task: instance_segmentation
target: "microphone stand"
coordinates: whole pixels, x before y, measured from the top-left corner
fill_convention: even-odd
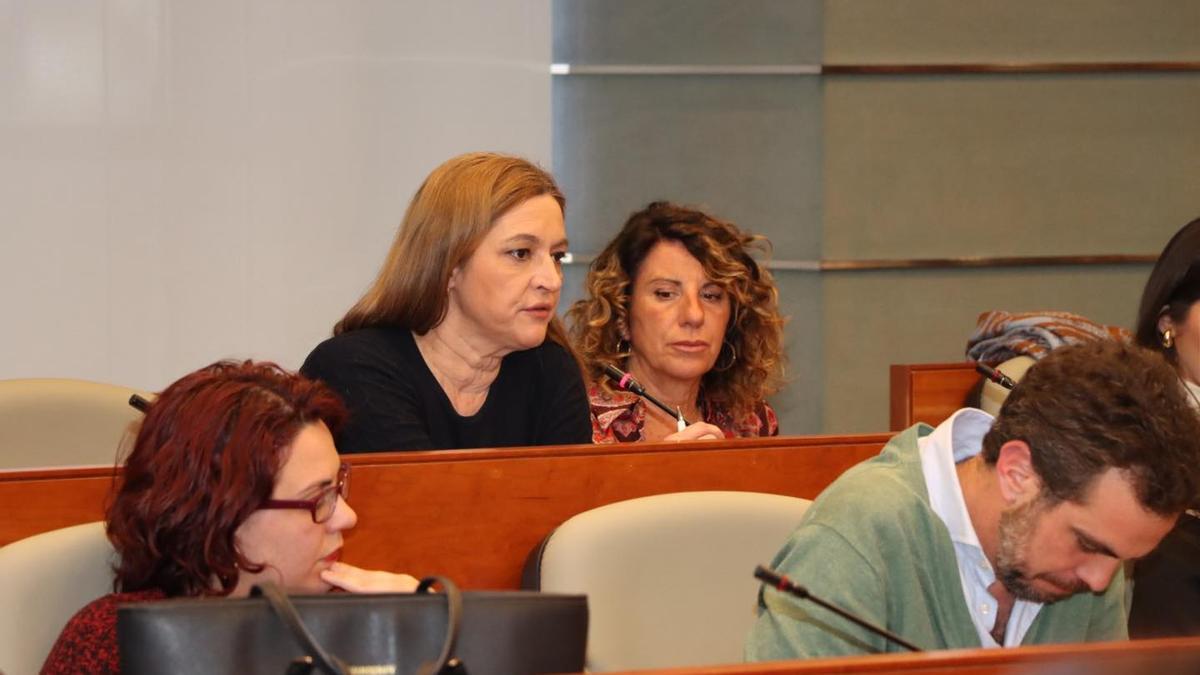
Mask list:
[[[1002,372],[997,369],[994,369],[981,362],[976,361],[975,364],[975,369],[987,379],[1001,386],[1006,389],[1011,390],[1016,386],[1016,382]]]
[[[670,416],[676,418],[681,424],[681,428],[689,424],[680,411],[672,408],[645,390],[643,386],[635,380],[629,374],[610,364],[604,364],[603,369],[605,374],[617,384],[618,388],[629,391],[645,399],[660,408]]]
[[[128,403],[130,406],[143,413],[147,413],[151,404],[150,401],[135,393],[130,396]]]
[[[897,635],[865,620],[810,593],[806,587],[793,582],[786,577],[764,566],[760,565],[755,569],[754,576],[768,585],[778,590],[812,602],[858,625],[867,630],[907,649],[914,652],[921,652],[920,648]]]

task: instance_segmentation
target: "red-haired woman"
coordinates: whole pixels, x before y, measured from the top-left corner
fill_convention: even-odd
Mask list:
[[[366,571],[339,562],[344,531],[354,527],[357,516],[345,501],[349,467],[340,461],[331,436],[346,415],[336,395],[323,385],[268,364],[220,362],[183,377],[160,394],[142,422],[107,517],[107,534],[120,558],[115,568],[115,593],[92,602],[73,617],[62,632],[43,667],[43,673],[116,673],[119,665],[115,625],[117,604],[184,596],[246,596],[254,583],[268,579],[295,593],[321,593],[336,587],[355,592],[411,591],[417,581],[406,575]]]

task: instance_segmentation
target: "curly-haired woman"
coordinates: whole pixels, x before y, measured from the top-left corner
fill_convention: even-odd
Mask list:
[[[765,247],[765,240],[706,213],[667,202],[655,202],[630,217],[619,234],[592,263],[586,284],[589,297],[576,303],[569,312],[576,344],[595,382],[589,389],[594,443],[762,436],[779,434],[775,413],[764,399],[778,389],[783,373],[782,320],[778,308],[778,293],[770,275],[749,253],[757,247]],[[604,365],[621,366],[653,394],[694,423],[679,432],[676,418],[617,388],[603,377]]]

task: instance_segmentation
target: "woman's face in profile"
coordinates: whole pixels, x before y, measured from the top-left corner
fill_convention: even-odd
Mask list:
[[[240,525],[235,534],[237,548],[249,561],[267,566],[259,573],[240,571],[237,586],[231,596],[245,596],[253,584],[263,580],[273,581],[292,593],[324,593],[331,587],[320,578],[320,573],[340,558],[344,531],[355,526],[357,515],[339,496],[333,514],[325,523],[314,523],[311,511],[300,509],[264,509],[256,511]],[[340,461],[329,430],[321,421],[304,426],[284,453],[286,459],[276,478],[272,500],[311,500],[337,482]]]
[[[1175,323],[1165,313],[1160,320],[1158,326],[1160,334],[1167,329],[1172,330],[1180,375],[1185,379],[1194,384],[1200,385],[1200,311],[1198,302],[1191,305],[1182,321]]]
[[[681,384],[696,382],[713,367],[720,353],[731,312],[731,301],[725,289],[707,277],[702,265],[679,241],[663,240],[654,245],[644,259],[632,284],[629,316],[630,350],[629,369],[652,381],[671,381]]]
[[[452,273],[449,286],[450,310],[470,334],[466,336],[484,352],[501,355],[538,346],[544,341],[549,323],[554,316],[562,284],[561,260],[568,248],[562,210],[551,195],[542,195],[522,202],[499,217],[470,258]]]

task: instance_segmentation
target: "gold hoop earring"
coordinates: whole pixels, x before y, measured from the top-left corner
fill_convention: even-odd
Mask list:
[[[1172,329],[1168,328],[1161,333],[1161,343],[1164,349],[1170,349],[1174,346],[1175,338]]]
[[[628,356],[631,349],[631,344],[626,338],[619,338],[616,348],[617,355],[622,356]]]

